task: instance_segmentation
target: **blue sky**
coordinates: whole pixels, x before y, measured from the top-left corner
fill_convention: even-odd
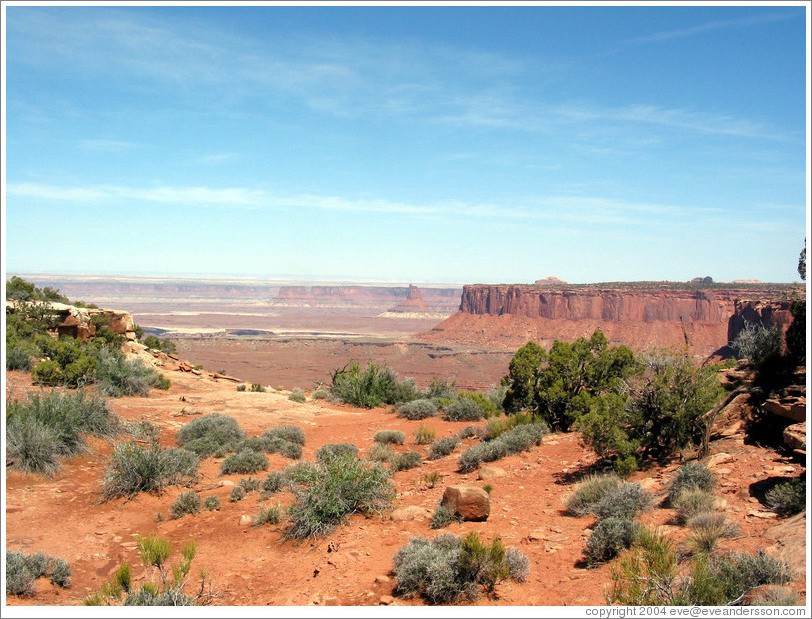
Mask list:
[[[807,8],[802,3],[762,6],[247,6],[16,6],[8,2],[5,15],[5,268],[6,272],[242,276],[469,283],[526,282],[552,275],[574,283],[626,280],[683,280],[709,275],[718,280],[794,281],[807,223]]]

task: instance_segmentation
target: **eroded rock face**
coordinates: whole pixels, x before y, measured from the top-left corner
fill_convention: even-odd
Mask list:
[[[489,495],[481,487],[458,485],[460,486],[447,486],[440,504],[446,507],[455,515],[465,520],[474,521],[482,521],[487,520],[490,512],[490,502]]]
[[[588,337],[599,328],[613,344],[624,344],[636,350],[687,345],[693,353],[707,356],[723,349],[747,322],[787,328],[792,320],[788,302],[777,298],[786,293],[787,285],[761,290],[729,288],[677,289],[665,282],[645,282],[623,287],[544,285],[464,285],[459,312],[422,337],[426,339],[442,341],[471,341],[514,348],[530,340],[549,345],[555,339],[572,341],[580,337]],[[748,298],[758,298],[766,301],[742,301]]]
[[[126,337],[131,340],[135,340],[134,325],[132,314],[126,311],[97,308],[86,308],[60,303],[53,302],[44,304],[53,314],[53,321],[50,326],[60,335],[65,335],[81,339],[88,339],[94,336],[96,332],[96,327],[93,322],[94,316],[101,316],[108,325],[112,332]],[[15,312],[17,307],[14,302],[6,301],[6,313]]]

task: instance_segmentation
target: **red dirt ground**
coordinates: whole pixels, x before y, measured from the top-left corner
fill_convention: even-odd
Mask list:
[[[258,527],[240,524],[241,516],[257,514],[260,502],[256,492],[236,504],[228,501],[232,485],[238,483],[242,475],[219,476],[219,459],[204,459],[195,489],[202,497],[219,496],[222,509],[171,520],[168,509],[185,488],[171,487],[161,495],[141,494],[130,501],[99,502],[99,487],[113,445],[92,439],[87,453],[66,462],[61,472],[51,479],[7,470],[6,519],[7,549],[42,552],[69,561],[73,572],[71,588],[60,589],[39,578],[34,598],[7,597],[9,605],[77,605],[110,579],[122,561],[132,563],[135,583],[146,578],[136,552],[135,535],[154,533],[169,537],[175,549],[192,539],[198,544],[192,573],[202,569],[210,574],[217,597],[213,604],[233,606],[376,606],[382,604],[421,606],[423,601],[388,597],[393,595],[392,557],[411,537],[477,531],[486,539],[498,533],[507,547],[516,546],[530,561],[530,578],[524,583],[509,581],[498,585],[496,599],[482,598],[474,606],[530,606],[603,605],[612,565],[587,570],[579,564],[594,518],[566,516],[562,503],[575,486],[572,478],[594,462],[593,454],[580,445],[577,433],[549,435],[537,449],[492,463],[506,471],[506,476],[485,482],[478,479],[478,473],[456,473],[458,452],[474,444],[470,438],[451,456],[393,475],[398,493],[395,507],[418,506],[425,514],[417,520],[395,521],[388,515],[354,516],[327,538],[300,543],[282,540],[283,524]],[[161,443],[174,446],[176,430],[196,416],[182,413],[221,413],[235,417],[249,436],[284,422],[302,426],[307,438],[303,459],[312,460],[317,449],[326,443],[353,442],[365,453],[379,429],[403,430],[408,438],[398,451],[417,450],[426,455],[428,446],[414,446],[413,433],[422,422],[435,429],[437,438],[452,435],[468,424],[446,422],[436,418],[421,422],[401,419],[383,409],[361,410],[314,400],[301,405],[287,400],[287,393],[237,392],[234,384],[176,371],[167,373],[173,382],[169,391],[153,391],[148,398],[130,397],[109,400],[112,411],[129,421],[147,420],[162,427]],[[731,458],[714,467],[722,482],[716,493],[726,502],[726,514],[742,527],[740,537],[722,542],[722,548],[761,550],[771,543],[762,536],[779,520],[770,516],[752,495],[753,484],[768,478],[798,476],[804,465],[768,448],[744,444],[740,437],[714,443],[712,451],[729,453]],[[484,522],[456,523],[437,531],[429,529],[430,518],[446,486],[457,484],[492,485],[490,518]],[[660,499],[677,464],[633,475]],[[658,507],[642,517],[644,523],[661,526],[677,539],[684,537],[684,528],[670,525],[674,511]],[[22,372],[7,372],[7,396],[19,397],[36,388]],[[798,573],[792,587],[806,600],[806,573]],[[423,476],[436,471],[443,479],[433,488],[426,487]],[[272,454],[270,470],[279,470],[291,462]],[[283,493],[269,500],[288,505],[292,495]],[[166,519],[158,523],[154,514],[159,513]]]

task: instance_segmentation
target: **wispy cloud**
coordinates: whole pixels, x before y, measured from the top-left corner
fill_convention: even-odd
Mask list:
[[[781,12],[726,20],[714,20],[686,28],[658,32],[648,35],[633,38],[622,41],[621,45],[633,45],[660,42],[695,36],[719,30],[743,28],[761,25],[767,23],[789,19],[796,16],[785,12]]]
[[[298,210],[307,209],[351,213],[364,213],[439,218],[469,219],[473,218],[506,221],[549,221],[557,224],[622,225],[642,224],[653,220],[696,220],[703,217],[715,217],[723,213],[720,209],[627,201],[611,198],[588,196],[540,196],[517,202],[503,204],[448,201],[431,204],[419,204],[381,199],[358,199],[316,194],[302,194],[287,196],[275,195],[263,190],[241,188],[169,187],[140,188],[106,185],[83,187],[60,186],[36,183],[12,183],[7,186],[7,195],[11,197],[30,198],[59,202],[101,203],[119,201],[149,202],[182,207],[192,206],[237,209]]]
[[[83,139],[78,142],[80,147],[86,150],[97,152],[110,153],[114,153],[126,151],[141,146],[133,142],[102,139]]]

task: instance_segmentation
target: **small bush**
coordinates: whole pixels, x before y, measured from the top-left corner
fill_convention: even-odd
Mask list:
[[[429,399],[417,399],[412,401],[406,402],[397,406],[397,416],[412,420],[421,420],[430,417],[437,416],[438,412],[437,406]]]
[[[298,443],[285,440],[279,437],[275,437],[268,439],[264,438],[260,439],[263,449],[269,453],[278,453],[281,455],[290,459],[300,459],[303,453],[302,446]]]
[[[473,471],[483,462],[491,462],[513,454],[528,450],[541,442],[542,438],[548,431],[548,426],[543,422],[518,426],[504,433],[494,440],[483,442],[468,449],[460,457],[458,463],[459,471],[463,473]]]
[[[259,512],[254,519],[254,526],[261,526],[267,524],[277,524],[280,522],[282,515],[282,510],[281,506],[277,504],[270,505],[261,507]]]
[[[375,433],[373,440],[378,443],[385,444],[391,444],[402,445],[404,442],[406,437],[405,432],[393,430],[383,430]]]
[[[111,455],[111,462],[102,481],[102,500],[109,500],[121,497],[130,498],[140,492],[154,492],[168,486],[180,484],[189,484],[197,479],[199,460],[196,455],[186,450],[172,448],[162,449],[155,443],[149,448],[142,448],[134,443],[124,443],[116,446]]]
[[[480,402],[467,398],[461,398],[452,402],[444,408],[443,415],[444,419],[448,421],[478,421],[485,417],[484,407]]]
[[[457,435],[461,441],[470,438],[481,439],[485,437],[485,431],[481,428],[477,426],[469,425],[462,429]]]
[[[319,388],[313,391],[311,395],[311,399],[316,400],[325,400],[330,398],[330,392],[323,388]]]
[[[64,383],[64,373],[59,363],[53,360],[43,360],[36,364],[31,372],[32,378],[36,383],[46,386],[55,386]]]
[[[71,567],[65,560],[52,557],[40,552],[28,555],[23,552],[6,550],[6,591],[7,595],[26,596],[33,596],[35,580],[41,577],[48,576],[52,584],[62,587],[70,586]]]
[[[414,441],[416,445],[422,445],[429,444],[433,442],[436,434],[434,429],[421,424],[418,428],[414,433]]]
[[[286,467],[282,472],[291,486],[300,486],[307,487],[312,485],[319,478],[320,464],[304,461]]]
[[[608,517],[599,521],[594,528],[587,542],[585,552],[586,560],[589,565],[596,565],[610,560],[632,545],[636,538],[638,529],[636,524],[630,518],[622,517]]]
[[[263,433],[262,437],[266,439],[279,438],[302,446],[305,445],[306,439],[304,431],[300,427],[292,425],[282,425],[267,430]]]
[[[170,514],[173,519],[179,519],[188,514],[195,514],[199,512],[201,508],[201,500],[198,494],[192,490],[181,494],[172,505],[170,509]]]
[[[687,525],[692,533],[688,541],[690,548],[695,552],[709,554],[715,549],[716,545],[721,538],[727,538],[735,536],[739,529],[734,523],[730,522],[724,514],[716,513],[701,513],[687,520]]]
[[[650,508],[653,498],[651,494],[643,489],[638,483],[624,482],[614,490],[606,493],[597,505],[595,511],[598,517],[602,519],[611,517],[632,519]]]
[[[261,393],[266,392],[266,388],[262,385],[258,383],[252,383],[250,387],[250,392],[254,392]]]
[[[247,495],[246,491],[244,487],[238,485],[233,487],[230,493],[229,502],[238,502],[244,499]]]
[[[450,534],[440,535],[432,541],[420,537],[414,538],[405,546],[399,549],[393,560],[396,585],[395,594],[407,597],[421,595],[429,604],[455,604],[465,600],[474,601],[483,589],[491,596],[498,582],[514,576],[514,570],[518,579],[527,579],[527,560],[517,551],[506,550],[497,536],[490,544],[483,543],[475,531],[462,539]]]
[[[71,392],[53,391],[43,394],[35,393],[27,395],[26,400],[7,400],[6,413],[6,461],[19,470],[51,476],[59,470],[61,459],[81,453],[85,447],[83,433],[109,439],[120,431],[120,419],[108,411],[106,402],[103,398],[88,395],[84,390]]]
[[[606,494],[616,491],[622,481],[614,474],[608,475],[593,475],[589,476],[582,481],[573,493],[566,498],[565,505],[569,513],[576,516],[596,513],[597,507]]]
[[[263,495],[271,495],[281,491],[290,482],[287,474],[281,471],[271,471],[261,483],[261,488]]]
[[[489,484],[485,484],[483,487],[483,490],[489,495],[491,494],[494,488],[493,485]]]
[[[691,461],[679,467],[670,485],[669,496],[672,501],[678,497],[681,492],[691,489],[696,489],[708,491],[713,490],[716,484],[715,476],[707,467],[700,462],[696,461]]]
[[[349,515],[356,512],[367,513],[377,513],[391,506],[395,492],[390,480],[391,473],[378,465],[357,459],[353,453],[335,454],[320,461],[312,471],[307,486],[293,486],[295,503],[290,507],[288,513],[290,524],[285,533],[286,537],[297,539],[327,535]]]
[[[261,484],[260,480],[253,478],[242,478],[239,482],[239,486],[243,487],[247,493],[253,492],[257,492],[260,490]]]
[[[433,377],[430,382],[428,387],[424,395],[428,399],[441,399],[454,400],[459,396],[455,386],[455,381],[452,379],[442,379],[438,377]]]
[[[288,400],[293,401],[299,403],[305,403],[307,399],[304,393],[301,388],[295,388],[291,393],[288,398]]]
[[[429,488],[434,488],[437,483],[442,480],[442,476],[438,471],[433,471],[430,473],[428,473],[423,476],[423,483]]]
[[[348,443],[331,443],[323,446],[317,450],[316,457],[319,462],[326,463],[333,459],[347,455],[353,457],[357,457],[359,450],[354,444]]]
[[[21,370],[27,373],[31,368],[31,355],[27,349],[21,346],[13,346],[7,348],[6,355],[6,370]]]
[[[152,368],[146,366],[140,359],[134,358],[130,359],[119,353],[103,347],[99,352],[95,372],[95,377],[98,392],[111,397],[131,396],[135,395],[147,396],[151,387],[161,384],[164,389],[169,385],[164,386],[160,375]]]
[[[432,517],[430,527],[432,529],[444,528],[454,522],[460,522],[461,520],[454,512],[440,502],[439,501],[437,507]]]
[[[485,395],[480,393],[467,391],[459,391],[459,399],[469,399],[481,405],[484,417],[489,418],[499,415],[501,411],[498,406]]]
[[[236,390],[239,392],[245,392],[247,388],[245,384],[238,384]]]
[[[209,496],[204,499],[203,508],[208,511],[219,511],[221,507],[221,503],[219,497],[215,496]]]
[[[365,371],[361,370],[358,362],[352,361],[345,368],[332,372],[331,393],[341,401],[362,408],[370,408],[390,404],[396,404],[409,401],[419,397],[413,380],[400,381],[397,375],[391,368],[379,366],[369,362]]]
[[[495,440],[478,444],[463,452],[458,459],[458,468],[459,472],[464,473],[472,471],[479,467],[481,463],[495,461],[507,456],[509,453],[506,445],[499,440]]]
[[[715,503],[715,496],[706,490],[695,488],[693,489],[683,490],[671,504],[677,511],[677,517],[680,522],[686,523],[692,518],[700,514],[713,512]]]
[[[177,432],[178,444],[197,453],[201,456],[213,454],[220,448],[230,450],[233,445],[245,439],[245,434],[233,417],[223,415],[219,413],[212,413],[190,421]]]
[[[504,402],[508,387],[505,385],[500,385],[491,389],[486,393],[486,397],[500,410],[504,412],[505,410]]]
[[[409,451],[397,455],[391,462],[391,467],[393,471],[399,471],[419,467],[422,463],[422,457],[420,453],[415,451]]]
[[[460,442],[454,437],[446,437],[437,440],[432,443],[429,449],[429,459],[434,460],[442,458],[451,454]]]
[[[396,457],[396,453],[391,446],[375,442],[368,451],[367,455],[367,459],[371,461],[391,463]]]
[[[220,469],[220,475],[226,475],[236,473],[249,474],[259,472],[267,469],[269,465],[268,459],[265,454],[248,449],[232,454],[225,459],[221,464]]]
[[[765,498],[766,504],[770,509],[780,515],[789,515],[801,512],[806,508],[806,485],[805,478],[798,478],[778,484],[766,492]]]

